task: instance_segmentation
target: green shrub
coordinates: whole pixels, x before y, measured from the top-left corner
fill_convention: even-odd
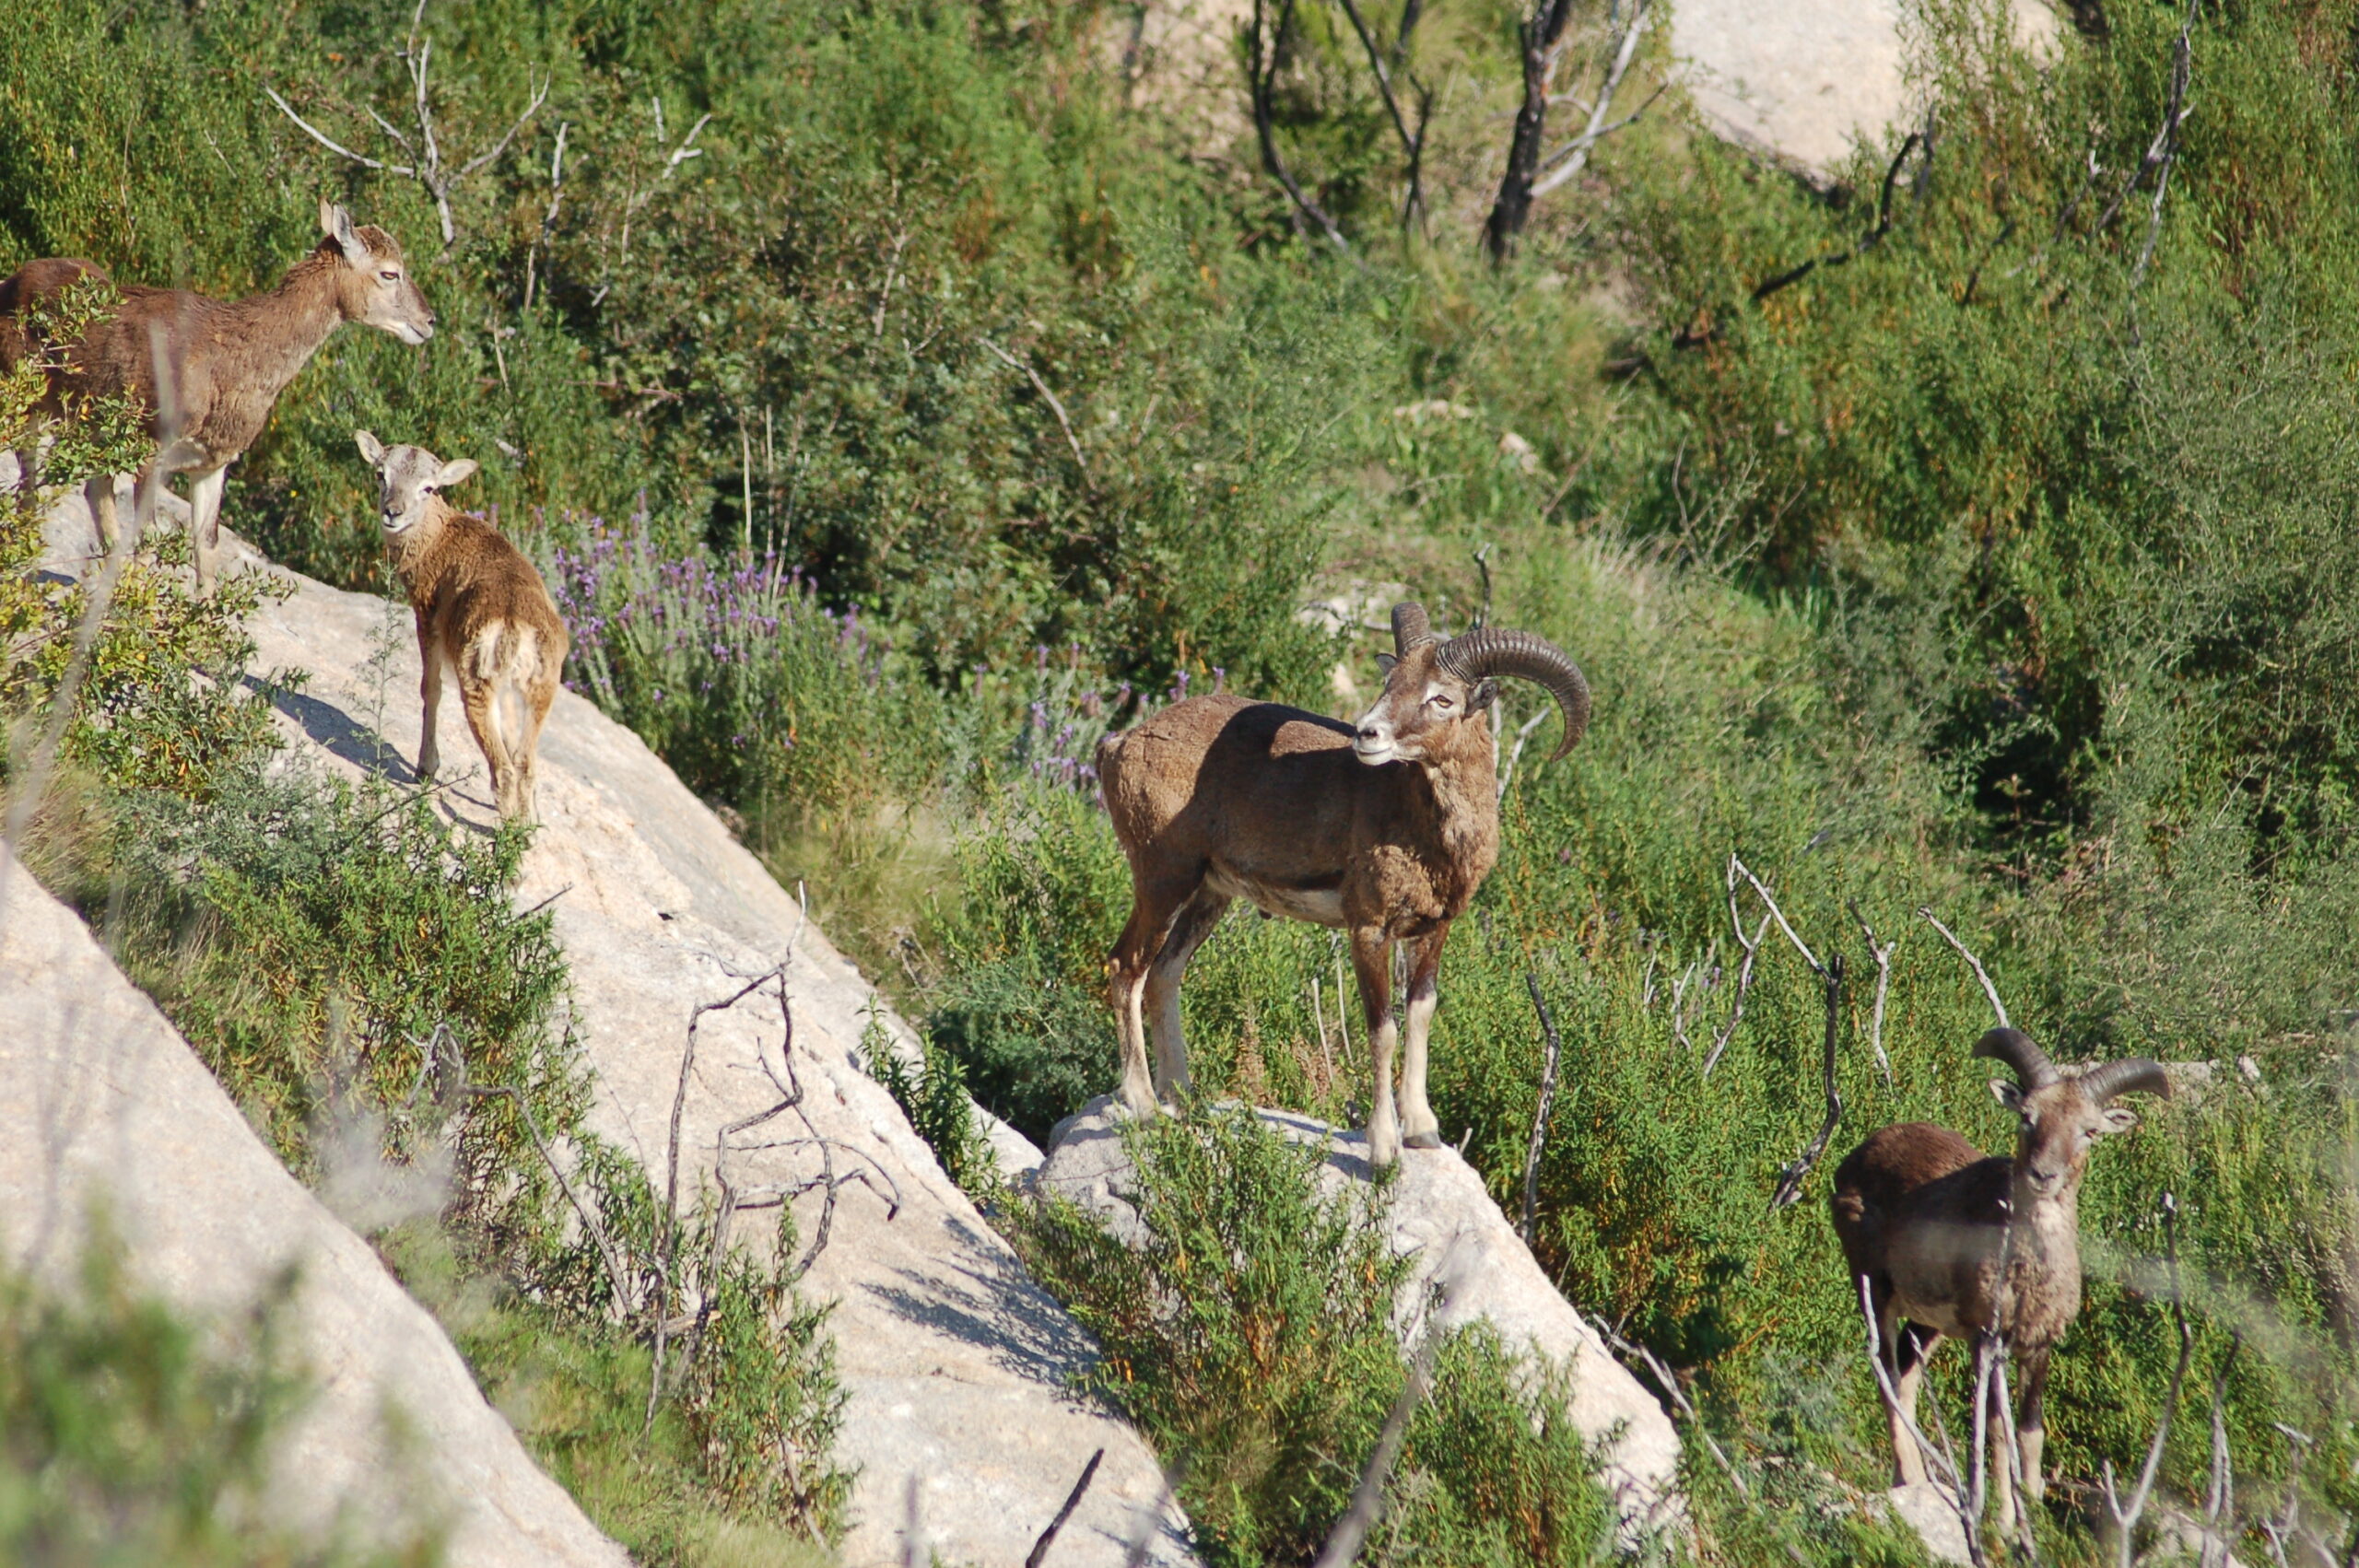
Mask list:
[[[85,1244],[74,1284],[55,1292],[12,1270],[0,1272],[0,1557],[13,1562],[110,1565],[361,1564],[425,1568],[441,1557],[432,1531],[413,1523],[404,1545],[366,1550],[330,1538],[311,1539],[267,1525],[269,1483],[289,1425],[310,1395],[309,1373],[289,1356],[283,1338],[288,1281],[281,1281],[240,1319],[214,1325],[194,1321],[134,1285],[119,1244],[100,1233]]]
[[[1289,1141],[1249,1114],[1203,1105],[1182,1120],[1124,1129],[1138,1174],[1135,1207],[1143,1236],[1133,1249],[1066,1201],[1044,1200],[1013,1217],[1025,1260],[1097,1339],[1104,1355],[1089,1382],[1141,1422],[1172,1468],[1207,1561],[1237,1564],[1310,1562],[1342,1513],[1405,1377],[1390,1323],[1406,1267],[1385,1241],[1383,1189],[1329,1196],[1317,1179],[1322,1152]],[[1436,1348],[1435,1393],[1413,1417],[1372,1560],[1518,1564],[1590,1562],[1613,1556],[1614,1515],[1563,1407],[1564,1385],[1553,1375],[1535,1376],[1481,1331],[1449,1336]]]
[[[121,798],[115,861],[99,881],[100,929],[295,1171],[317,1177],[313,1138],[329,1121],[367,1111],[387,1117],[387,1153],[405,1161],[455,1138],[453,1219],[498,1234],[533,1228],[554,1196],[523,1120],[529,1110],[547,1129],[570,1129],[586,1100],[569,1042],[554,1028],[565,972],[546,913],[518,913],[509,896],[526,837],[511,829],[483,842],[443,821],[427,797],[363,790],[303,771],[251,769],[221,780],[205,803],[147,791]]]
[[[869,1074],[884,1085],[955,1183],[978,1199],[991,1194],[997,1184],[997,1164],[991,1145],[977,1123],[964,1070],[958,1059],[929,1042],[921,1042],[921,1060],[913,1065],[900,1055],[881,1018],[872,1013],[861,1041],[862,1061]]]

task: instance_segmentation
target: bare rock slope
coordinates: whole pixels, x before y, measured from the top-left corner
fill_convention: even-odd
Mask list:
[[[628,1559],[531,1460],[432,1318],[387,1273],[373,1252],[288,1174],[170,1024],[122,974],[75,914],[0,851],[0,1257],[58,1285],[70,1279],[94,1220],[124,1246],[135,1281],[186,1311],[234,1316],[263,1297],[285,1266],[299,1270],[286,1325],[317,1393],[275,1456],[269,1504],[282,1526],[303,1535],[342,1526],[390,1543],[421,1528],[448,1530],[446,1561],[457,1568],[625,1568]]]
[[[855,1525],[843,1554],[851,1567],[901,1562],[912,1518],[923,1555],[972,1562],[1021,1562],[1095,1448],[1107,1457],[1053,1554],[1064,1568],[1123,1562],[1134,1539],[1160,1564],[1190,1562],[1158,1465],[1138,1434],[1109,1411],[1069,1392],[1096,1349],[957,1188],[855,1053],[871,1021],[909,1047],[909,1031],[754,858],[636,736],[577,696],[561,692],[541,740],[538,834],[516,894],[521,904],[549,903],[571,973],[573,1024],[594,1076],[593,1129],[633,1153],[662,1183],[691,1012],[783,963],[794,1028],[789,1063],[775,991],[702,1018],[677,1115],[683,1200],[712,1169],[721,1129],[779,1104],[780,1082],[800,1082],[801,1110],[732,1136],[727,1173],[739,1188],[803,1189],[793,1205],[805,1241],[818,1235],[827,1196],[811,1183],[838,1180],[826,1238],[803,1288],[836,1305],[830,1323],[850,1401],[838,1457],[859,1467]],[[279,707],[288,733],[323,764],[353,776],[373,769],[408,784],[418,742],[417,662],[407,608],[285,573],[295,591],[256,615],[257,667],[307,669],[311,679]],[[442,793],[460,820],[485,825],[494,820],[480,756],[450,702],[444,705],[442,757],[460,780]],[[1016,1160],[1031,1153],[1015,1133],[999,1130]],[[749,1237],[774,1216],[750,1215]]]
[[[1506,1344],[1547,1358],[1569,1373],[1572,1422],[1602,1462],[1602,1473],[1632,1535],[1679,1528],[1684,1515],[1676,1488],[1681,1444],[1662,1407],[1612,1356],[1594,1329],[1550,1282],[1486,1190],[1480,1176],[1452,1150],[1405,1150],[1389,1209],[1391,1247],[1411,1261],[1395,1325],[1405,1340],[1485,1320]],[[1043,1193],[1065,1198],[1104,1219],[1112,1234],[1128,1240],[1141,1233],[1131,1199],[1136,1178],[1108,1096],[1058,1125],[1035,1183]],[[1289,1112],[1262,1109],[1256,1114],[1288,1139],[1322,1149],[1321,1184],[1337,1192],[1370,1181],[1364,1136]]]

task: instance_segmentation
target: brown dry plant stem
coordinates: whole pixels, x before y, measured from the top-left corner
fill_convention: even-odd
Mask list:
[[[1384,1488],[1398,1459],[1411,1418],[1427,1391],[1431,1374],[1432,1342],[1430,1339],[1410,1365],[1404,1385],[1387,1417],[1377,1444],[1354,1491],[1349,1504],[1324,1546],[1313,1568],[1346,1568],[1356,1561],[1367,1537],[1381,1515]]]
[[[2178,1342],[2178,1352],[2157,1424],[2135,1487],[2126,1504],[2118,1492],[2115,1471],[2109,1459],[2101,1468],[2102,1491],[2107,1510],[2116,1531],[2116,1559],[2118,1568],[2132,1568],[2134,1531],[2148,1505],[2193,1353],[2195,1336],[2186,1308],[2177,1239],[2177,1204],[2174,1194],[2165,1191],[2162,1199],[2166,1272]]]
[[[1832,954],[1822,970],[1825,997],[1825,1019],[1823,1053],[1823,1090],[1826,1113],[1815,1138],[1782,1173],[1771,1201],[1772,1210],[1789,1206],[1800,1199],[1808,1178],[1824,1154],[1838,1125],[1843,1109],[1837,1075],[1841,997],[1846,963],[1840,953]]]
[[[1538,1174],[1561,1062],[1561,1039],[1534,972],[1526,971],[1527,988],[1543,1033],[1545,1045],[1543,1070],[1529,1141],[1523,1174],[1521,1217],[1517,1231],[1528,1248],[1532,1243],[1536,1207]]]
[[[1283,64],[1284,41],[1293,23],[1297,0],[1276,0],[1274,24],[1270,18],[1270,0],[1255,0],[1247,29],[1246,62],[1250,97],[1260,153],[1265,171],[1278,183],[1295,207],[1297,230],[1308,236],[1305,222],[1313,223],[1336,251],[1357,263],[1356,253],[1332,217],[1307,195],[1287,167],[1275,141],[1275,84]]]
[[[1060,1509],[1036,1541],[1025,1562],[1025,1568],[1042,1568],[1050,1547],[1062,1527],[1068,1522],[1092,1481],[1105,1456],[1106,1450],[1101,1446],[1094,1452]]]
[[[420,31],[427,0],[418,0],[400,57],[412,86],[416,137],[397,128],[370,106],[362,106],[370,119],[401,147],[409,163],[399,164],[372,158],[342,146],[303,119],[278,93],[265,86],[264,94],[297,126],[323,146],[358,166],[416,180],[435,205],[445,253],[454,246],[458,232],[450,205],[453,190],[499,158],[548,98],[554,76],[546,76],[532,93],[530,102],[491,147],[455,168],[446,162],[437,134],[428,93],[432,37]]]
[[[1511,135],[1505,172],[1485,225],[1485,244],[1495,264],[1505,263],[1528,221],[1546,133],[1545,121],[1551,80],[1573,9],[1573,0],[1537,0],[1519,27],[1522,95]]]

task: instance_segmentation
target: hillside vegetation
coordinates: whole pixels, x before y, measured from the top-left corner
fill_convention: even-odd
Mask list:
[[[1102,966],[1129,893],[1086,767],[1096,736],[1177,693],[1223,687],[1344,711],[1370,689],[1389,599],[1542,632],[1579,658],[1598,696],[1590,737],[1561,764],[1542,719],[1504,795],[1505,852],[1444,964],[1435,1106],[1504,1202],[1519,1204],[1543,1049],[1526,984],[1535,979],[1568,1044],[1539,1171],[1536,1249],[1572,1300],[1671,1368],[1693,1400],[1700,1551],[1717,1562],[1907,1561],[1852,1504],[1884,1481],[1883,1422],[1824,1206],[1833,1160],[1875,1125],[1931,1118],[2000,1149],[2012,1129],[1967,1049],[1991,1015],[1972,971],[1916,911],[1929,907],[1982,958],[2013,1018],[2065,1061],[2136,1053],[2214,1064],[2212,1082],[2097,1151],[2082,1206],[2089,1296],[2050,1385],[2047,1555],[2097,1560],[2100,1467],[2134,1474],[2166,1404],[2178,1344],[2156,1258],[2170,1193],[2197,1342],[2160,1473],[2165,1499],[2200,1510],[2219,1414],[2247,1561],[2301,1532],[2347,1556],[2359,1515],[2359,1117],[2352,1093],[2359,875],[2359,7],[2336,0],[2089,6],[2042,65],[1979,0],[1925,0],[1911,35],[1931,117],[1811,181],[1690,128],[1651,30],[1617,102],[1637,111],[1494,266],[1480,244],[1517,95],[1516,9],[1496,0],[1433,2],[1390,68],[1433,89],[1422,221],[1401,222],[1404,158],[1341,0],[1261,9],[1272,138],[1346,254],[1268,178],[1244,106],[1176,103],[1126,50],[1133,12],[1098,4],[485,0],[467,6],[55,3],[0,16],[0,270],[50,253],[226,294],[264,287],[308,246],[320,194],[400,235],[442,325],[424,350],[346,333],[297,381],[233,479],[224,517],[281,561],[350,587],[384,582],[353,427],[480,460],[499,520],[541,559],[577,638],[568,679],[650,739],[929,1029],[932,1081],[967,1088],[1034,1136],[1115,1080]],[[1238,918],[1196,960],[1187,1000],[1200,1084],[1345,1118],[1367,1094],[1358,1021],[1337,1034],[1335,950],[1324,931]],[[1760,904],[1730,857],[1759,874],[1804,942],[1849,962],[1837,1027],[1844,1123],[1796,1206],[1769,1196],[1821,1121],[1822,986],[1772,923],[1729,1028]],[[1323,1525],[1235,1468],[1188,1465],[1216,1556],[1300,1553]],[[428,105],[447,170],[451,242],[425,182],[329,151],[263,92],[355,153],[401,165],[429,35]],[[1625,10],[1577,6],[1558,90],[1594,91]],[[1212,1441],[1167,1371],[1127,1397],[1168,1442]],[[1302,1401],[1219,1429],[1222,1453],[1287,1453]],[[1501,1531],[1505,1561],[1555,1561],[1603,1541]],[[1953,1423],[1966,1402],[1955,1351],[1931,1381]],[[469,1004],[537,1016],[530,978]],[[1402,6],[1357,6],[1389,52]],[[1511,686],[1502,718],[1520,729],[1543,699]]]

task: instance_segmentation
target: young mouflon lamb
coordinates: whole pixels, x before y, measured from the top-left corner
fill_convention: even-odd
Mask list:
[[[1899,1412],[1888,1412],[1898,1483],[1924,1481],[1924,1460],[1909,1430],[1926,1363],[1943,1336],[1969,1339],[1980,1355],[2002,1335],[2021,1372],[2015,1436],[2027,1497],[2042,1495],[2043,1399],[2051,1352],[2081,1307],[2076,1204],[2095,1140],[2136,1126],[2136,1116],[2112,1102],[2128,1092],[2170,1095],[2161,1066],[2145,1058],[2115,1060],[2067,1076],[2022,1032],[2002,1026],[1987,1032],[1973,1053],[2006,1063],[2018,1081],[1993,1080],[1991,1091],[2020,1120],[2013,1157],[1989,1156],[1947,1128],[1929,1123],[1896,1124],[1874,1132],[1845,1158],[1836,1174],[1832,1217],[1857,1297],[1862,1280],[1877,1322],[1879,1352],[1895,1386]],[[2012,1514],[2012,1488],[1999,1412],[1991,1412],[1994,1492],[2001,1520]]]
[[[135,519],[140,525],[153,515],[157,489],[176,474],[190,474],[192,545],[199,591],[209,593],[217,568],[219,515],[227,468],[261,433],[281,392],[340,325],[351,321],[381,329],[414,345],[431,338],[435,318],[410,275],[399,245],[387,231],[356,224],[343,207],[323,201],[318,212],[323,240],[272,288],[236,301],[217,300],[185,290],[111,284],[104,272],[89,261],[53,258],[33,261],[0,284],[0,370],[39,353],[49,365],[45,409],[61,415],[90,398],[125,395],[146,412],[157,451],[136,476]],[[39,336],[38,317],[74,284],[88,279],[112,287],[120,300],[112,312],[69,343],[47,343]],[[114,475],[89,478],[84,489],[106,550],[118,547]],[[30,486],[34,453],[19,453],[20,485]]]
[[[535,568],[489,522],[452,507],[440,493],[477,472],[473,459],[444,462],[417,446],[387,447],[363,429],[355,441],[381,480],[381,523],[389,557],[412,603],[422,664],[423,719],[417,772],[429,780],[439,766],[437,719],[444,673],[456,678],[467,722],[488,764],[497,807],[503,819],[534,820],[536,812],[535,763],[539,733],[556,695],[569,637]]]
[[[1433,632],[1421,606],[1402,603],[1391,614],[1396,653],[1379,656],[1386,684],[1375,705],[1353,725],[1285,706],[1220,695],[1188,698],[1102,742],[1095,759],[1107,809],[1133,874],[1134,907],[1109,960],[1122,1062],[1121,1095],[1132,1113],[1145,1117],[1187,1085],[1178,991],[1188,961],[1237,896],[1267,913],[1338,928],[1347,932],[1375,1063],[1367,1140],[1373,1164],[1394,1164],[1401,1146],[1437,1148],[1440,1130],[1426,1098],[1426,1047],[1444,942],[1497,859],[1499,834],[1492,731],[1485,715],[1503,675],[1533,680],[1552,694],[1564,715],[1560,758],[1582,737],[1591,707],[1587,682],[1567,653],[1531,633],[1483,627],[1447,640]],[[1391,1071],[1398,1036],[1391,990],[1391,956],[1396,942],[1409,951],[1406,1043],[1396,1117]],[[1151,1026],[1156,1063],[1150,1075],[1146,1041]]]

